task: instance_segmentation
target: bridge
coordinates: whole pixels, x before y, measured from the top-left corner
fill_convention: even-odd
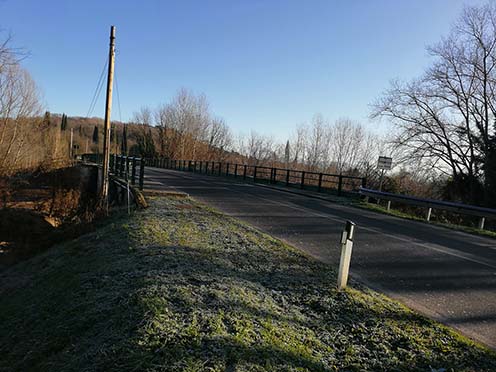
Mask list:
[[[351,268],[352,277],[370,287],[381,291],[429,317],[451,326],[496,350],[496,240],[421,222],[406,220],[317,198],[310,198],[300,193],[288,192],[261,185],[196,173],[147,166],[144,177],[144,189],[182,191],[203,202],[229,215],[240,219],[306,252],[315,258],[337,267],[340,253],[339,240],[345,220],[353,220],[357,225]]]

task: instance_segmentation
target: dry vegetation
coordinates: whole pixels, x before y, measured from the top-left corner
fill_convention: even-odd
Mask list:
[[[26,259],[45,250],[57,242],[79,235],[90,228],[89,224],[96,215],[96,176],[93,169],[85,167],[72,167],[70,168],[60,168],[49,172],[20,174],[9,178],[0,178],[0,269]]]

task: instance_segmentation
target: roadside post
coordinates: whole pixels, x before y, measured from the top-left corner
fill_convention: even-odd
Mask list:
[[[346,289],[349,274],[349,270],[351,259],[355,227],[355,223],[351,221],[347,221],[345,228],[341,236],[341,252],[337,283],[338,290]]]

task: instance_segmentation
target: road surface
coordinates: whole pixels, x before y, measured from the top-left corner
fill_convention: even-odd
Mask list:
[[[451,326],[496,350],[496,239],[477,236],[415,221],[411,221],[339,204],[250,184],[239,183],[213,176],[155,168],[147,168],[145,176],[145,188],[152,189],[175,188],[227,214],[243,220],[260,229],[295,246],[322,261],[337,266],[340,252],[339,239],[345,220],[353,220],[357,225],[351,267],[351,275],[371,287],[380,290],[422,313]]]

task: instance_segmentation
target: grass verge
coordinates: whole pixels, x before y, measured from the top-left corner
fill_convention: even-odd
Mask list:
[[[131,218],[115,217],[106,225],[94,232],[58,246],[39,256],[0,273],[0,325],[0,370],[127,371],[448,371],[496,371],[496,355],[444,327],[416,314],[382,295],[356,285],[344,292],[335,291],[335,272],[289,246],[238,221],[216,212],[189,199],[152,198],[148,209],[136,212]]]
[[[365,209],[384,214],[386,214],[405,219],[407,219],[425,223],[432,224],[447,228],[454,230],[466,232],[474,235],[478,235],[487,237],[496,238],[496,233],[495,231],[480,229],[473,227],[440,222],[438,221],[432,220],[428,223],[425,219],[393,209],[387,210],[387,208],[383,206],[371,203],[366,203],[362,201],[354,202],[353,206]]]

